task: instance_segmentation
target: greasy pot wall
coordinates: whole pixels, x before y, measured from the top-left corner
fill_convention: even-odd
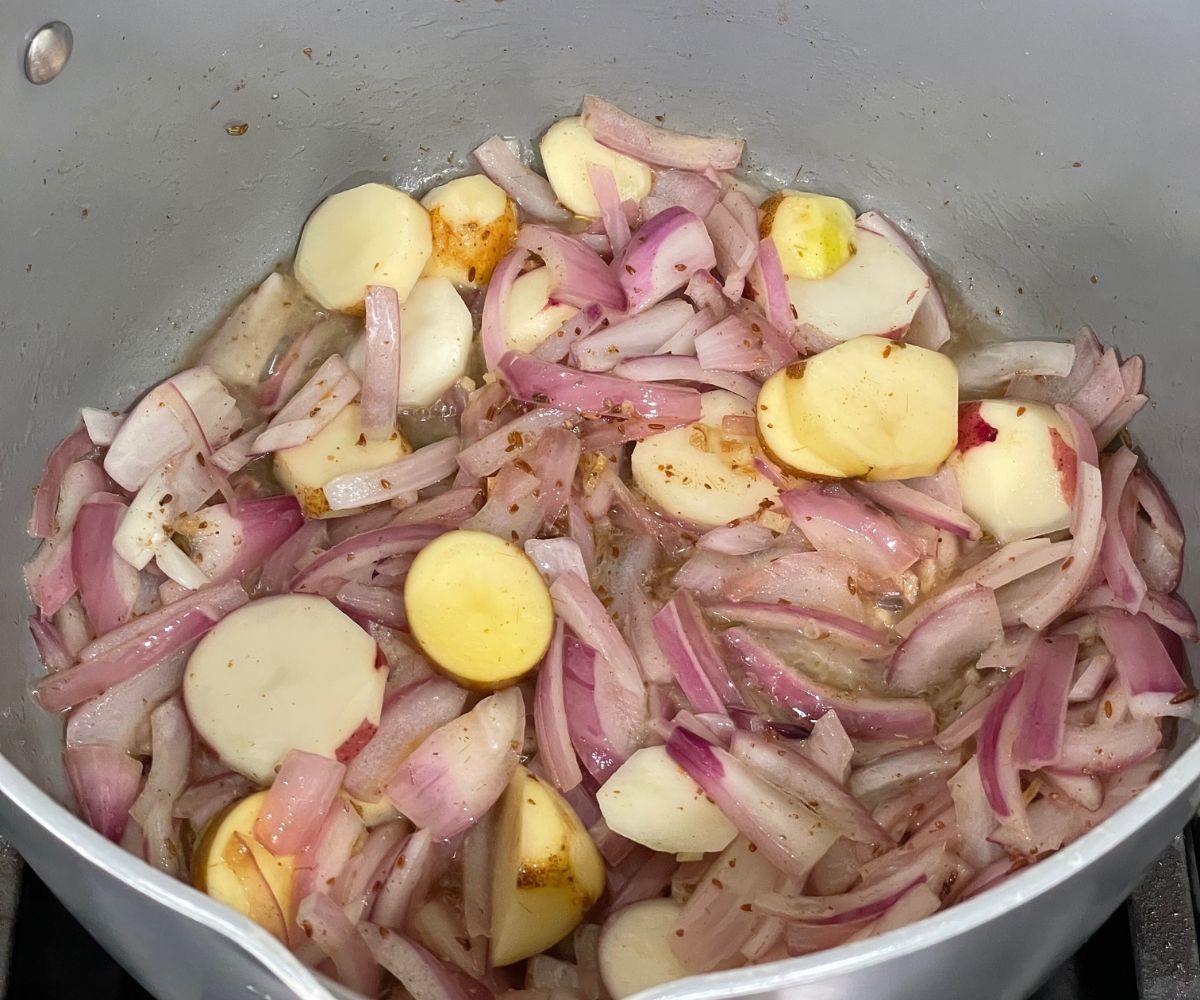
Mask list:
[[[23,624],[27,606],[16,565],[32,548],[22,532],[31,488],[47,450],[73,423],[79,403],[122,405],[177,363],[198,331],[290,251],[305,215],[330,189],[372,175],[412,186],[461,167],[466,152],[493,131],[529,137],[592,91],[681,127],[736,129],[748,139],[752,163],[783,183],[810,184],[888,213],[926,240],[931,259],[954,280],[969,309],[996,331],[1023,337],[1065,334],[1085,320],[1127,352],[1145,353],[1153,404],[1133,426],[1189,524],[1197,524],[1200,476],[1191,445],[1197,423],[1194,285],[1200,250],[1200,177],[1195,168],[1200,121],[1199,16],[1185,0],[1143,5],[1075,0],[1045,5],[937,1],[914,5],[837,2],[574,3],[563,0],[412,0],[402,3],[120,3],[13,1],[0,8],[0,38],[7,54],[0,75],[0,441],[0,549],[11,555],[0,597],[0,641],[8,667],[0,676],[0,749],[22,771],[61,798],[60,726],[31,706],[26,693],[35,658]],[[1101,918],[1167,834],[1145,834],[1104,884],[1075,899],[1086,914],[1056,934],[1020,978],[1027,979]],[[20,74],[25,34],[54,17],[75,29],[75,55],[57,82],[35,89]],[[135,909],[105,908],[110,944]],[[1196,601],[1198,556],[1193,550],[1185,592]],[[234,122],[249,123],[244,136],[226,134]]]

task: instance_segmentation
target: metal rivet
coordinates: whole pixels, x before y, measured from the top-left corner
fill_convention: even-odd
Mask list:
[[[53,21],[41,27],[32,35],[27,48],[25,62],[25,72],[28,79],[35,84],[45,84],[55,79],[65,66],[71,54],[73,46],[73,35],[68,25],[60,21]]]

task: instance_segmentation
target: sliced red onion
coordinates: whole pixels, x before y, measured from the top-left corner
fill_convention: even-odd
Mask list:
[[[965,710],[952,721],[947,724],[934,738],[935,743],[944,750],[956,749],[978,732],[986,715],[999,696],[999,688],[988,694]]]
[[[408,754],[437,728],[449,723],[459,715],[466,701],[466,692],[451,681],[437,676],[405,686],[388,697],[382,713],[377,731],[348,764],[344,782],[347,791],[362,801],[374,802],[383,794],[383,788],[398,771]]]
[[[129,508],[115,496],[98,494],[80,508],[71,535],[72,572],[86,614],[95,632],[105,633],[129,621],[140,592],[139,572],[123,560],[113,551],[113,542],[118,526]]]
[[[1054,788],[1091,812],[1098,810],[1103,803],[1104,793],[1103,786],[1100,780],[1093,776],[1062,773],[1048,767],[1039,773]]]
[[[582,124],[600,144],[655,165],[685,170],[731,170],[739,164],[744,144],[742,140],[703,137],[670,131],[632,116],[609,102],[590,95],[584,98],[582,108]]]
[[[1117,610],[1097,612],[1096,619],[1101,637],[1114,659],[1117,673],[1128,691],[1130,713],[1137,719],[1150,719],[1165,715],[1187,717],[1193,713],[1190,700],[1175,702],[1186,686],[1150,619],[1143,615],[1133,615]]]
[[[1025,679],[1023,684],[1018,712],[1019,720],[1013,751],[1013,762],[1019,769],[1032,770],[1054,763],[1060,756],[1069,695],[1079,643],[1078,635],[1062,634],[1048,637],[1040,637],[1033,645],[1023,671]]]
[[[376,961],[396,977],[414,1000],[491,1000],[493,995],[486,987],[462,973],[449,968],[427,950],[405,937],[386,928],[364,921],[358,925],[357,930]]]
[[[186,821],[194,832],[202,830],[212,818],[236,801],[247,796],[256,790],[255,784],[243,775],[228,772],[190,786],[176,801],[173,811],[174,818]]]
[[[371,911],[380,889],[393,868],[403,848],[409,826],[403,819],[382,824],[371,829],[365,843],[338,875],[329,891],[330,896],[343,906],[352,923],[356,923]]]
[[[360,382],[339,355],[333,353],[317,370],[304,385],[273,417],[265,430],[255,440],[250,453],[257,454],[280,450],[306,443],[328,425],[360,392]]]
[[[901,693],[911,694],[928,691],[951,678],[955,671],[980,655],[989,645],[1003,638],[1003,628],[994,592],[986,587],[975,585],[921,621],[897,648],[888,665],[886,679],[889,688]]]
[[[511,688],[484,699],[468,713],[436,729],[404,760],[397,775],[386,785],[386,794],[404,815],[439,838],[449,838],[469,828],[502,794],[517,765],[524,738],[525,712],[520,689]]]
[[[752,331],[750,321],[746,314],[735,313],[695,337],[696,359],[704,369],[743,372],[750,372],[760,370],[769,363],[763,348],[761,337]]]
[[[104,744],[85,744],[65,748],[63,756],[64,767],[81,816],[86,823],[111,841],[119,842],[125,830],[130,808],[138,797],[142,776],[142,764],[122,749]]]
[[[790,552],[772,559],[760,567],[753,567],[737,573],[721,582],[721,595],[734,601],[753,601],[761,603],[783,603],[821,610],[858,621],[863,619],[862,601],[858,595],[858,567],[847,557],[834,553]]]
[[[1019,771],[1013,759],[1013,746],[1020,728],[1022,708],[1020,694],[1026,678],[1023,672],[1012,677],[1002,689],[984,717],[977,739],[980,775],[987,798],[998,819],[1020,828],[1027,825]]]
[[[544,222],[559,224],[567,223],[572,217],[570,212],[558,204],[549,182],[524,164],[514,153],[507,142],[498,136],[492,136],[473,151],[473,156],[482,171],[511,197],[528,217]]]
[[[668,940],[675,955],[690,970],[702,972],[741,962],[741,950],[764,919],[753,910],[753,903],[763,895],[780,887],[781,877],[767,855],[745,836],[740,836],[712,863],[698,862],[696,874],[687,880],[690,893]]]
[[[104,458],[104,469],[112,479],[125,489],[132,491],[139,489],[151,474],[174,456],[188,449],[192,442],[191,436],[167,401],[178,393],[186,404],[186,411],[193,416],[211,449],[223,445],[242,422],[234,400],[210,368],[200,366],[179,373],[151,391],[130,410],[114,438]]]
[[[115,685],[146,670],[203,635],[217,623],[223,615],[246,603],[248,598],[238,583],[203,588],[152,614],[136,619],[98,639],[83,650],[79,665],[46,677],[35,687],[39,702],[47,711],[60,711],[103,693]]]
[[[641,693],[639,706],[633,692],[614,685],[606,665],[592,648],[567,635],[564,641],[563,658],[563,680],[568,732],[576,754],[594,778],[601,781],[627,759],[638,746],[645,726],[645,696]],[[615,689],[616,699],[604,697],[608,689]]]
[[[745,229],[734,212],[724,201],[717,203],[703,220],[713,248],[716,266],[725,279],[723,289],[727,298],[735,302],[742,297],[746,279],[757,257],[759,246],[757,226],[750,230]]]
[[[980,394],[994,391],[1018,375],[1055,376],[1064,377],[1072,370],[1075,354],[1074,344],[1048,341],[1007,341],[982,345],[955,357],[961,387],[970,392]]]
[[[1176,596],[1162,594],[1150,591],[1143,605],[1143,613],[1158,625],[1180,637],[1196,641],[1200,640],[1196,617],[1186,603]]]
[[[177,824],[173,816],[174,804],[186,786],[189,773],[193,739],[190,725],[180,697],[176,696],[160,704],[151,714],[152,751],[150,768],[140,794],[129,810],[129,815],[139,824],[146,837],[146,861],[171,875],[179,875],[181,868],[182,848],[179,842]]]
[[[66,743],[68,747],[97,743],[107,744],[132,753],[142,749],[143,733],[148,731],[149,713],[160,703],[178,690],[191,647],[187,646],[138,674],[109,688],[104,694],[81,705],[69,715],[66,730]]]
[[[552,584],[557,578],[565,573],[574,573],[582,579],[588,579],[588,570],[578,543],[569,537],[545,539],[531,539],[525,543],[524,550],[548,584]]]
[[[953,801],[959,836],[959,848],[965,862],[980,870],[1000,857],[1000,849],[988,839],[996,831],[997,821],[984,790],[979,769],[978,756],[973,756],[949,781],[950,794]]]
[[[1125,399],[1125,387],[1116,354],[1111,348],[1104,348],[1095,366],[1086,381],[1070,398],[1070,405],[1094,428],[1102,424],[1108,415]]]
[[[80,412],[83,423],[89,437],[93,444],[100,447],[105,447],[111,444],[123,419],[123,415],[117,411],[97,409],[90,407],[83,407]]]
[[[318,834],[345,775],[345,766],[337,761],[321,755],[293,749],[284,758],[262,804],[254,825],[255,838],[276,856],[298,853]]]
[[[26,533],[35,538],[49,538],[59,530],[56,515],[64,475],[73,464],[94,452],[94,445],[85,426],[81,425],[74,430],[55,447],[48,458],[35,490],[33,506]]]
[[[726,308],[717,309],[708,305],[699,309],[692,318],[687,322],[660,347],[656,350],[655,355],[671,355],[695,357],[695,337],[719,321],[728,312]],[[695,273],[708,273],[707,270]]]
[[[564,633],[562,623],[558,621],[548,650],[538,673],[536,688],[534,719],[538,743],[539,757],[551,782],[561,791],[569,791],[579,785],[582,778],[572,745],[564,690]]]
[[[703,222],[695,214],[676,206],[659,213],[641,226],[624,253],[614,264],[615,275],[623,291],[626,310],[631,314],[640,313],[686,286],[694,271],[713,267],[716,262],[712,242]]]
[[[286,495],[246,501],[240,504],[235,514],[226,503],[205,507],[197,514],[178,523],[176,527],[187,539],[192,560],[211,582],[220,582],[242,578],[262,565],[304,525],[305,519],[294,497]]]
[[[1056,562],[1062,562],[1069,556],[1072,545],[1071,541],[1053,542],[1046,538],[1035,538],[1006,544],[992,555],[966,570],[960,575],[957,585],[980,584],[994,590],[1020,579]]]
[[[695,314],[692,307],[682,300],[672,299],[651,307],[640,314],[601,330],[577,342],[570,353],[581,370],[595,372],[610,371],[622,361],[653,354]]]
[[[759,383],[744,375],[732,372],[704,370],[696,358],[671,355],[660,355],[619,362],[612,374],[637,382],[680,381],[693,382],[727,390],[749,400],[756,400],[760,387]]]
[[[1130,481],[1131,475],[1138,462],[1138,455],[1123,447],[1105,457],[1102,470],[1103,514],[1106,525],[1100,549],[1100,564],[1118,605],[1128,612],[1138,613],[1146,595],[1147,585],[1136,564],[1130,548],[1136,499]]]
[[[1126,426],[1149,401],[1149,397],[1139,393],[1124,400],[1115,407],[1094,429],[1094,434],[1099,448],[1106,448],[1121,432]]]
[[[403,928],[411,911],[422,902],[436,873],[436,850],[430,830],[418,830],[409,836],[401,846],[395,865],[380,889],[369,916],[374,922],[393,929]],[[482,826],[473,826],[468,838]]]
[[[838,784],[844,786],[849,778],[854,746],[835,712],[831,711],[825,713],[813,723],[811,732],[799,749],[800,753],[822,769]]]
[[[480,497],[480,489],[472,487],[450,489],[440,494],[418,502],[412,506],[400,511],[391,522],[395,526],[425,523],[430,524],[439,524],[451,528],[459,526],[477,511]]]
[[[699,548],[730,555],[747,555],[762,551],[773,543],[775,536],[773,532],[759,525],[747,522],[736,526],[719,527],[711,530],[701,537],[696,543]]]
[[[286,591],[301,562],[311,561],[327,544],[328,522],[321,520],[305,520],[301,527],[276,547],[272,553],[262,564],[262,570],[255,588],[255,596],[278,594]]]
[[[49,674],[68,668],[74,664],[75,658],[69,650],[59,630],[53,623],[31,615],[27,621],[41,660]]]
[[[1152,589],[1169,594],[1177,588],[1182,577],[1185,532],[1177,511],[1162,485],[1154,474],[1143,466],[1135,471],[1132,478],[1133,490],[1139,505],[1150,520],[1150,529],[1138,528],[1135,549],[1135,560],[1140,571]]]
[[[595,163],[587,163],[587,174],[600,211],[600,216],[614,256],[620,255],[628,244],[630,237],[630,225],[622,206],[620,195],[612,171],[603,165]]]
[[[676,728],[667,743],[667,752],[707,794],[743,834],[752,841],[781,872],[800,880],[807,878],[813,866],[837,838],[838,833],[799,799],[772,785],[727,752],[685,729]]]
[[[469,475],[479,477],[492,475],[503,465],[523,456],[536,445],[542,432],[549,427],[571,427],[577,419],[575,414],[567,410],[544,408],[536,408],[518,417],[460,451],[456,457],[460,468]]]
[[[438,524],[407,524],[387,527],[352,537],[322,553],[306,565],[293,579],[291,586],[294,591],[314,593],[328,580],[349,578],[358,572],[390,556],[417,552],[448,529]]]
[[[706,610],[721,618],[763,629],[799,632],[807,638],[817,640],[830,639],[868,657],[886,656],[889,646],[888,637],[858,621],[825,611],[783,604],[771,604],[747,601],[737,602],[730,601],[709,603]]]
[[[518,248],[509,252],[495,268],[485,294],[480,334],[480,338],[486,369],[493,370],[508,348],[507,330],[508,304],[514,282],[520,274],[529,254],[525,250]]]
[[[564,323],[532,351],[534,357],[548,361],[562,361],[576,344],[602,327],[606,320],[606,311],[598,304],[591,304],[578,312]]]
[[[388,465],[362,472],[345,474],[329,481],[321,488],[332,511],[350,510],[393,499],[434,485],[457,471],[460,442],[457,437],[450,437],[425,446]]]
[[[743,705],[742,700],[706,627],[699,609],[687,591],[679,589],[654,618],[653,625],[658,644],[668,661],[677,682],[696,711],[724,714],[727,705]]]
[[[720,199],[722,187],[703,173],[690,170],[659,169],[655,171],[650,192],[643,201],[641,206],[644,218],[650,218],[669,208],[677,206],[688,210],[703,218]]]
[[[781,743],[742,732],[734,732],[729,751],[773,785],[802,801],[824,822],[835,829],[840,835],[856,842],[886,847],[893,846],[893,839],[872,817],[866,808],[820,767],[805,756],[787,748]]]
[[[408,629],[408,622],[401,589],[384,586],[374,586],[347,580],[339,586],[331,598],[337,606],[361,624],[365,621],[397,629]]]
[[[913,317],[905,337],[906,341],[920,347],[937,350],[950,340],[953,334],[944,302],[929,268],[907,237],[889,220],[879,212],[869,211],[856,218],[856,225],[882,236],[898,248],[930,278],[929,289]]]
[[[542,520],[540,503],[537,496],[541,485],[538,477],[514,464],[504,466],[492,482],[489,498],[479,512],[463,523],[463,527],[471,530],[488,532],[511,542],[522,543],[536,533]]]
[[[339,798],[334,801],[319,832],[297,856],[292,891],[293,907],[314,891],[328,892],[338,876],[347,866],[352,856],[359,847],[366,831],[359,814],[347,799]]]
[[[1017,376],[1010,384],[1006,394],[1010,397],[1055,404],[1068,403],[1084,386],[1091,379],[1102,356],[1104,348],[1092,330],[1083,326],[1072,341],[1075,351],[1073,364],[1070,372],[1065,377],[1043,376]]]
[[[298,925],[332,963],[336,972],[336,978],[341,984],[366,996],[373,996],[379,991],[380,971],[378,963],[342,908],[323,892],[313,892],[300,901],[296,916]]]
[[[887,753],[854,769],[848,783],[848,790],[858,798],[873,803],[927,778],[947,777],[961,766],[961,755],[953,751],[946,751],[934,745],[921,745]]]
[[[760,305],[767,320],[779,331],[791,331],[796,324],[787,288],[787,277],[783,270],[777,247],[770,237],[759,240],[757,257],[749,276],[750,284],[756,291],[756,301]]]
[[[748,632],[737,627],[724,632],[722,638],[730,653],[737,658],[754,684],[766,692],[775,704],[793,713],[800,719],[816,719],[833,710],[851,737],[882,739],[928,739],[934,734],[934,715],[928,703],[921,699],[895,698],[878,698],[841,692],[815,681],[800,670],[790,667]]]
[[[370,440],[385,440],[394,432],[399,396],[401,361],[401,323],[399,299],[395,289],[384,285],[368,285],[365,298],[365,339],[366,349],[361,391],[361,417],[363,433]]]
[[[552,275],[551,293],[556,301],[570,304],[582,309],[594,303],[607,309],[622,310],[626,308],[625,295],[617,279],[602,258],[593,250],[577,238],[543,225],[526,225],[521,228],[516,241],[516,247],[536,254],[542,259]]]
[[[1161,730],[1156,719],[1136,719],[1103,728],[1079,726],[1068,724],[1065,728],[1061,755],[1054,765],[1055,770],[1068,774],[1105,775],[1116,772],[1147,759],[1158,749],[1161,739]]]
[[[586,414],[618,417],[632,415],[643,419],[691,423],[700,418],[700,396],[695,390],[670,386],[654,386],[608,375],[586,373],[509,351],[501,359],[498,366],[499,374],[513,395],[528,402],[564,408]]]
[[[909,866],[874,883],[834,896],[785,896],[770,893],[754,906],[758,912],[812,925],[832,925],[851,924],[880,916],[888,910],[912,888],[926,883],[930,874]]]
[[[328,350],[332,338],[341,332],[337,320],[327,317],[319,320],[291,340],[282,356],[272,362],[270,374],[258,384],[255,394],[255,402],[265,415],[272,415],[293,396],[303,383],[306,373],[310,371],[314,361]],[[357,367],[356,375],[361,372],[361,360]],[[353,353],[358,353],[357,344]]]
[[[855,484],[855,490],[874,503],[895,513],[950,532],[959,537],[976,540],[981,537],[982,531],[978,523],[964,513],[907,484],[897,481],[872,482],[863,480]]]
[[[871,575],[884,580],[895,577],[912,566],[920,556],[916,543],[888,516],[855,499],[839,487],[820,486],[786,491],[780,497],[789,516],[818,551],[843,553]]]
[[[1061,570],[1047,588],[1024,606],[1019,615],[1020,620],[1031,628],[1038,630],[1045,628],[1072,606],[1079,596],[1097,564],[1104,528],[1102,513],[1102,487],[1100,470],[1081,458],[1078,471],[1075,511],[1073,515],[1071,553],[1062,565]]]

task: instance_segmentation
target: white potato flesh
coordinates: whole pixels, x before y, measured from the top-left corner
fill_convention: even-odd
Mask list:
[[[755,438],[730,434],[721,428],[725,416],[753,417],[753,404],[726,390],[714,390],[701,395],[701,419],[694,424],[660,433],[637,443],[632,454],[632,473],[636,485],[667,514],[707,526],[719,526],[754,515],[778,496],[778,488],[754,469],[753,460],[759,446]]]
[[[607,168],[612,172],[621,200],[641,201],[649,193],[653,178],[651,170],[647,165],[633,158],[606,148],[596,141],[577,116],[560,120],[548,129],[540,143],[540,154],[546,175],[559,202],[576,214],[590,218],[598,218],[600,211],[588,173],[588,167],[593,164]]]
[[[647,989],[683,978],[692,974],[675,955],[670,945],[670,939],[682,909],[681,904],[670,898],[643,900],[625,907],[613,914],[603,925],[599,938],[598,959],[601,978],[612,1000],[621,1000]]]
[[[405,582],[405,606],[411,632],[425,654],[456,681],[476,689],[496,690],[513,684],[537,665],[549,645],[554,617],[548,588],[531,560],[518,547],[489,533],[461,529],[443,534],[423,548],[414,561]]]
[[[505,327],[506,344],[510,350],[529,353],[579,311],[574,306],[555,302],[550,296],[551,276],[549,269],[541,267],[524,273],[517,278],[510,289]]]
[[[1070,527],[1072,508],[1069,492],[1074,472],[1074,439],[1068,424],[1050,405],[1013,399],[996,399],[964,404],[960,411],[959,445],[948,462],[956,474],[965,511],[999,542],[1004,543],[1040,536]]]
[[[704,792],[670,756],[663,745],[639,749],[606,780],[597,793],[597,803],[609,828],[627,838],[654,850],[669,853],[720,852],[737,836],[737,829]]]
[[[254,837],[253,828],[267,793],[262,791],[239,800],[215,816],[202,831],[193,851],[191,868],[193,885],[213,898],[250,918],[281,939],[286,939],[284,915],[290,913],[295,860],[295,855],[273,855]],[[257,878],[246,868],[257,865],[262,878]]]
[[[275,453],[274,462],[275,474],[281,485],[296,497],[306,517],[315,518],[350,515],[354,510],[330,511],[323,489],[324,485],[337,476],[367,471],[395,462],[412,451],[410,447],[397,429],[386,440],[370,441],[362,430],[360,405],[356,401],[346,407],[310,441]]]
[[[449,279],[442,277],[429,277],[418,280],[401,309],[401,353],[399,405],[403,407],[429,406],[466,373],[474,333],[471,312]]]
[[[546,783],[519,766],[498,808],[492,875],[491,963],[501,967],[545,951],[572,932],[604,891],[605,879],[604,862],[580,820],[564,799]]]
[[[819,279],[828,277],[848,261],[854,252],[856,239],[855,212],[845,201],[831,196],[786,190],[775,193],[760,206],[760,236],[771,239],[777,249],[784,273],[792,278]]]
[[[298,749],[330,757],[365,723],[378,726],[387,672],[376,667],[376,645],[372,637],[325,598],[307,595],[289,595],[259,599],[228,615],[202,639],[188,661],[183,680],[184,701],[195,730],[228,766],[263,785],[270,784],[277,766],[290,749]]]
[[[788,275],[787,285],[789,297],[799,323],[834,341],[844,341],[863,335],[899,335],[906,331],[930,286],[930,278],[898,248],[883,237],[859,227],[855,231],[855,253],[848,261],[827,277],[811,280],[794,275]]]
[[[475,288],[488,282],[495,267],[511,247],[517,228],[516,207],[500,187],[483,175],[472,175],[454,179],[431,190],[420,201],[429,214],[432,236],[432,254],[424,269],[424,276],[445,278],[456,284]]]
[[[957,438],[958,380],[954,363],[941,353],[877,337],[861,337],[839,344],[771,377],[782,382],[795,441],[846,475],[876,480],[906,479],[935,473],[954,448]],[[757,411],[761,426],[764,413]]]
[[[432,254],[432,236],[428,212],[408,194],[386,184],[369,183],[329,196],[310,215],[301,234],[294,265],[295,276],[307,293],[325,308],[362,313],[367,285],[392,286],[403,303]]]

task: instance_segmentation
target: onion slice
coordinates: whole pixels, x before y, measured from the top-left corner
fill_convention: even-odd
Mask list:
[[[482,171],[518,205],[526,215],[539,221],[560,224],[568,222],[572,217],[570,212],[558,204],[549,182],[523,163],[500,136],[492,136],[473,151],[473,156]]]
[[[601,145],[658,166],[700,171],[709,168],[716,170],[732,170],[740,161],[744,144],[742,140],[704,137],[674,132],[646,122],[597,97],[589,95],[584,98],[582,106],[582,124]]]
[[[401,362],[401,319],[398,295],[393,287],[381,285],[369,285],[366,290],[365,305],[366,350],[361,391],[361,417],[363,433],[370,440],[385,440],[393,433],[398,408]]]

